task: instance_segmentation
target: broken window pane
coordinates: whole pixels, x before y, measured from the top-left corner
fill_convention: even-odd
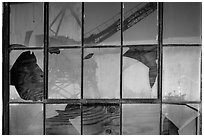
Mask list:
[[[163,40],[165,44],[200,44],[202,43],[201,39],[202,29],[202,6],[201,2],[165,2],[164,5],[164,31],[164,40]]]
[[[81,49],[58,49],[56,48],[54,52],[49,54],[48,75],[48,97],[53,99],[57,99],[76,98],[80,98],[81,94],[80,95],[81,89]]]
[[[84,12],[85,16],[84,21],[84,43],[88,45],[98,45],[96,44],[105,45],[120,45],[121,34],[120,29],[120,11],[121,7],[119,2],[102,2],[98,3],[94,2],[89,2],[84,4]]]
[[[159,135],[160,127],[160,106],[156,104],[123,104],[122,107],[122,134],[125,135]]]
[[[81,3],[77,2],[53,2],[49,4],[49,46],[55,47],[62,46],[66,46],[81,45],[81,29],[82,25],[81,18]],[[41,39],[39,35],[39,40]]]
[[[10,44],[20,44],[24,46],[22,47],[36,47],[43,46],[36,42],[36,35],[43,35],[43,3],[39,3],[35,2],[31,3],[25,3],[15,3],[11,4],[10,20]],[[43,42],[43,38],[42,36],[42,40]],[[18,45],[15,46],[18,47]]]
[[[84,84],[83,90],[84,98],[119,98],[120,92],[119,83],[120,85],[120,48],[86,48],[84,51],[84,70],[83,75],[84,73],[83,80],[83,86]]]
[[[123,29],[124,33],[124,45],[144,44],[156,44],[157,42],[156,38],[157,30],[157,3],[137,2],[125,2],[124,5],[124,25]]]
[[[10,53],[10,101],[39,101],[43,99],[44,83],[43,78],[44,80],[43,67],[43,51],[41,50],[24,51],[22,50],[12,50]]]
[[[194,104],[193,106],[190,104],[174,105],[176,104],[164,104],[162,108],[163,117],[162,118],[163,125],[162,126],[162,134],[167,135],[194,135],[199,134],[199,116],[200,114],[199,105]]]
[[[120,133],[120,112],[119,105],[117,104],[100,104],[102,105],[95,104],[93,105],[89,104],[83,106],[83,134],[86,135],[119,135]]]
[[[40,104],[10,104],[10,120],[9,127],[10,125],[9,131],[11,135],[42,135],[43,133],[43,106]]]
[[[124,48],[123,49],[123,78],[123,86],[123,90],[122,94],[123,98],[157,98],[157,59],[157,46],[134,46],[136,47]]]
[[[80,135],[81,133],[81,114],[80,105],[78,104],[47,104],[46,107],[46,134],[49,135]]]
[[[174,101],[178,102],[183,101],[199,101],[200,99],[200,75],[201,47],[188,47],[182,46],[184,47],[164,47],[163,50],[163,100],[166,101]]]

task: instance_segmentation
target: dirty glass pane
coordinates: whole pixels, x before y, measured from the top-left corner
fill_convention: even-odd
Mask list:
[[[178,102],[183,101],[199,101],[200,99],[200,75],[201,47],[186,47],[182,46],[184,47],[164,47],[163,50],[163,95],[163,101],[170,101],[174,102],[174,101]]]
[[[43,35],[43,3],[40,3],[34,2],[32,3],[11,3],[10,14],[10,44],[20,44],[24,46],[22,47],[36,47],[43,46],[36,42],[36,36],[39,35]],[[18,47],[18,45],[14,45],[17,47]]]
[[[83,88],[83,92],[84,98],[119,98],[120,92],[120,64],[120,48],[86,48],[84,51],[84,64],[83,75],[84,73],[83,79],[83,83],[84,87]]]
[[[80,45],[81,43],[81,30],[82,26],[81,17],[81,3],[77,2],[51,2],[53,3],[49,3],[49,46],[55,47],[64,46],[69,46]],[[38,36],[39,40],[41,39],[40,35],[39,37]]]
[[[138,46],[134,47],[129,47],[123,48],[123,67],[122,71],[123,75],[122,79],[123,81],[123,89],[122,94],[123,98],[157,98],[157,76],[158,78],[157,72],[158,74],[157,65],[158,60],[157,57],[157,46]]]
[[[52,54],[49,54],[48,74],[48,98],[57,99],[76,98],[80,98],[81,84],[81,49],[76,48],[78,49],[54,49]]]
[[[166,105],[162,105],[162,111],[163,115],[162,120],[162,134],[165,135],[194,135],[199,134],[199,117],[200,113],[199,106],[198,104],[193,104],[193,106],[190,104],[177,105],[169,104],[164,104]]]
[[[95,104],[93,105],[89,104],[83,106],[83,134],[86,135],[119,135],[120,133],[120,112],[119,105],[117,104],[105,104],[107,105],[99,104]]]
[[[157,43],[156,36],[157,38],[157,3],[137,2],[125,2],[124,5],[124,24],[123,28],[124,34],[123,32],[124,38],[124,45],[144,44],[153,44]]]
[[[9,67],[10,73],[10,101],[38,101],[42,100],[43,96],[43,85],[44,87],[43,78],[44,77],[43,70],[43,51],[41,50],[34,50],[30,51],[24,50],[12,50],[10,53],[10,69]]]
[[[163,18],[164,22],[164,29],[163,27],[164,33],[164,38],[163,42],[166,44],[200,44],[202,43],[201,39],[202,31],[202,3],[200,2],[171,2],[167,3],[168,2],[164,3],[164,14]]]
[[[121,17],[120,11],[121,7],[119,2],[115,3],[117,2],[89,2],[84,4],[84,12],[85,16],[84,21],[84,43],[88,45],[120,45],[121,34],[120,29],[120,15]]]
[[[81,115],[80,105],[78,104],[47,104],[46,107],[46,134],[49,135],[80,135],[81,133],[81,118],[80,113]]]
[[[10,125],[9,131],[11,135],[42,135],[43,133],[43,106],[40,104],[10,104],[10,118],[9,127]]]
[[[156,104],[123,104],[122,107],[122,134],[125,135],[158,135],[160,134],[159,129],[160,131],[160,106]]]

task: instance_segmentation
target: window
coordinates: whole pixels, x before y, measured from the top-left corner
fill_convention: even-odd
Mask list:
[[[88,135],[92,134],[119,135],[148,135],[177,135],[192,134],[197,135],[202,134],[201,121],[202,116],[201,109],[202,100],[201,95],[201,3],[158,3],[146,2],[142,3],[132,2],[101,2],[87,2],[41,3],[13,3],[3,3],[3,127],[3,134],[9,134],[66,135]]]

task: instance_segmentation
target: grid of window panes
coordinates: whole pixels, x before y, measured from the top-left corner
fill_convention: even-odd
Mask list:
[[[96,2],[83,3],[79,2],[69,2],[41,3],[10,3],[10,22],[9,27],[10,33],[9,58],[9,81],[10,85],[8,95],[9,97],[8,130],[7,134],[22,134],[55,135],[79,134],[87,135],[94,134],[119,135],[117,134],[128,135],[132,134],[139,135],[154,135],[161,134],[168,135],[201,134],[201,12],[201,3],[153,3],[145,2],[141,3],[133,2],[104,2],[100,3]]]

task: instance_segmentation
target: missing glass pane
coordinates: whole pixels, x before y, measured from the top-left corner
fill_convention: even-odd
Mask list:
[[[173,102],[175,101],[179,102],[184,101],[199,101],[200,99],[200,65],[201,47],[186,47],[182,46],[184,47],[164,47],[163,50],[163,97],[163,101],[169,101]]]
[[[84,8],[84,12],[85,16],[84,21],[84,43],[88,45],[98,45],[96,44],[105,45],[120,45],[121,36],[120,27],[120,3],[106,2],[102,2],[98,3],[94,2],[88,2],[90,3],[85,3]]]
[[[11,5],[10,22],[10,44],[20,44],[25,46],[26,47],[37,47],[42,46],[37,43],[35,38],[37,34],[38,35],[42,35],[43,33],[43,3],[39,3],[35,2],[31,3],[28,3],[24,2],[26,3],[13,4]]]
[[[156,104],[123,104],[122,107],[122,134],[125,135],[159,135],[160,125],[160,106]]]
[[[19,51],[12,50],[10,53],[10,101],[38,101],[42,100],[43,96],[44,86],[43,80],[44,76],[43,71],[43,52],[39,50],[27,51],[17,50]]]
[[[48,76],[48,97],[53,99],[57,99],[76,98],[80,98],[81,94],[81,49],[56,49],[60,52],[59,53],[55,53],[49,54],[49,64],[48,69],[49,71]]]
[[[90,105],[84,105],[83,108],[83,134],[88,135],[119,135],[120,133],[120,120],[119,114],[120,112],[119,105],[107,105],[109,104],[103,105],[93,104],[95,105],[88,104]]]
[[[199,105],[194,104],[193,106],[189,104],[177,105],[170,104],[166,104],[164,105],[163,106],[163,111],[162,109],[163,115],[163,119],[162,117],[163,124],[162,128],[163,126],[162,134],[167,135],[194,135],[199,134],[199,117],[200,113],[199,109]]]
[[[43,133],[43,106],[40,104],[10,104],[10,121],[9,126],[10,124],[10,128],[9,130],[11,135],[42,135]]]
[[[122,91],[123,98],[157,98],[157,60],[158,62],[157,55],[157,46],[134,46],[136,47],[124,48],[123,49],[123,53],[124,51],[123,58],[123,93]]]
[[[120,80],[120,48],[86,48],[84,51],[84,73],[83,81],[84,83],[84,88],[83,92],[84,94],[84,98],[119,98],[120,92],[119,88]]]
[[[156,44],[157,42],[156,38],[157,30],[157,3],[153,3],[141,2],[140,3],[136,2],[125,2],[124,5],[124,22],[123,26],[124,36],[124,43],[125,45],[144,44]]]
[[[46,134],[49,135],[80,135],[81,133],[81,114],[80,105],[78,104],[49,104],[47,105],[46,106]]]

